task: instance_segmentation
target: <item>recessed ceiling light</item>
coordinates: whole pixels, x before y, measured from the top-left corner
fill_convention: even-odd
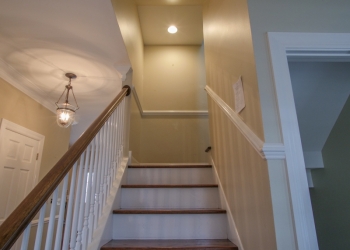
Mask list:
[[[168,28],[168,32],[172,34],[176,33],[177,32],[177,28],[175,26],[171,26]]]

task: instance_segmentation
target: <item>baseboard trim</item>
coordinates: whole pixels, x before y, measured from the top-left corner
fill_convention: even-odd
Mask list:
[[[216,183],[217,185],[218,183],[218,187],[220,198],[221,208],[226,210],[227,217],[228,221],[227,227],[228,239],[233,243],[238,246],[239,250],[244,250],[238,231],[234,220],[232,215],[231,210],[229,205],[225,194],[218,174],[216,166],[212,158],[210,156],[210,160],[212,165],[212,169]]]
[[[106,204],[102,212],[102,216],[99,218],[97,227],[94,231],[93,233],[92,242],[89,243],[87,250],[94,250],[99,249],[102,245],[106,243],[105,241],[108,241],[112,239],[102,239],[103,234],[111,214],[112,214],[114,202],[117,196],[117,193],[121,185],[122,179],[126,171],[129,158],[125,157],[123,160],[120,167],[118,167],[116,175],[117,175],[112,185],[111,191],[108,195],[107,199]]]

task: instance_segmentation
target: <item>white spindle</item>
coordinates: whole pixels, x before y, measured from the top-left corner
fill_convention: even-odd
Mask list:
[[[86,193],[86,201],[84,213],[83,227],[82,234],[82,249],[87,249],[87,246],[88,240],[87,240],[89,228],[89,223],[88,218],[89,220],[90,203],[92,186],[92,182],[94,158],[94,141],[92,141],[89,146],[90,150],[89,159],[90,157],[89,162],[88,175]]]
[[[90,206],[89,223],[88,242],[91,242],[92,240],[92,234],[94,227],[94,218],[95,204],[97,203],[96,194],[97,171],[98,159],[98,143],[97,138],[96,136],[93,142],[92,141],[93,149],[94,161],[92,175],[92,186],[90,194]]]
[[[74,210],[72,223],[70,239],[70,249],[75,249],[76,240],[77,232],[78,216],[79,212],[80,198],[82,194],[83,193],[81,189],[82,183],[82,177],[84,169],[84,160],[86,152],[85,150],[84,152],[80,158],[80,160],[78,166],[78,178],[76,190],[75,194],[76,194],[74,202]]]
[[[102,199],[102,204],[101,213],[103,209],[105,205],[106,199],[107,180],[107,164],[108,166],[107,159],[107,127],[105,123],[104,127],[104,131],[103,148],[103,182]],[[103,214],[100,214],[100,215],[101,216]]]
[[[63,184],[61,197],[59,213],[58,222],[55,241],[54,250],[61,250],[62,234],[64,219],[65,210],[66,200],[67,191],[68,183],[68,179],[69,175],[67,174],[64,179]]]
[[[111,146],[110,148],[111,136],[111,123],[110,118],[109,118],[106,124],[107,129],[107,133],[106,150],[106,191],[105,196],[106,197],[108,196],[109,192],[110,185],[111,181],[110,180],[111,176],[110,169],[110,152]],[[105,199],[106,202],[106,198],[105,198]]]
[[[46,204],[45,202],[43,206],[40,210],[40,214],[39,217],[38,226],[36,234],[35,244],[34,246],[34,250],[39,250],[41,249],[41,245],[43,232],[44,223],[46,210]]]
[[[55,190],[52,197],[50,213],[49,222],[46,238],[45,250],[51,250],[52,248],[53,235],[54,231],[55,222],[56,212],[57,200],[59,188],[59,185]]]
[[[29,224],[26,228],[23,234],[21,246],[21,250],[27,250],[28,246],[29,239],[31,227],[33,225]]]
[[[77,162],[76,162],[73,167],[72,176],[71,178],[70,189],[68,200],[68,205],[66,213],[66,217],[65,226],[63,243],[62,248],[64,250],[68,250],[71,228],[72,215],[74,199],[75,195],[74,194],[76,179],[77,166]]]
[[[85,201],[87,194],[86,195],[87,176],[89,165],[90,150],[90,146],[88,146],[86,151],[84,165],[84,169],[82,183],[83,184],[80,199],[79,211],[78,218],[77,233],[75,250],[79,250],[81,249],[82,241],[82,234],[84,218],[85,205]]]
[[[95,223],[94,227],[96,228],[97,227],[98,217],[99,219],[102,213],[102,201],[103,181],[103,152],[104,148],[103,147],[103,142],[104,128],[103,126],[100,132],[100,137],[99,144],[100,142],[99,149],[100,149],[99,154],[99,163],[97,171],[98,175],[97,184],[98,182],[97,192],[98,190],[98,199],[96,215],[95,219]]]
[[[99,133],[98,136],[98,150],[99,148],[98,155],[99,159],[98,163],[96,181],[96,199],[94,215],[94,229],[96,229],[97,228],[98,220],[100,213],[100,208],[102,201],[102,193],[101,182],[102,162],[102,140],[103,136],[102,133],[103,128],[102,128]]]

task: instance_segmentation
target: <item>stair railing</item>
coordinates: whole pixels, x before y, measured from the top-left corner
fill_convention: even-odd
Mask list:
[[[46,250],[73,249],[87,249],[87,245],[92,241],[93,232],[96,228],[117,170],[121,163],[123,156],[123,146],[125,130],[124,126],[125,120],[125,96],[130,95],[130,86],[124,86],[122,90],[113,101],[101,114],[72,146],[57,163],[8,217],[0,227],[0,249],[9,249],[15,244],[21,244],[21,250],[27,249],[30,237],[36,239],[30,249],[40,250],[44,245]],[[37,231],[31,234],[32,221],[38,212]],[[15,241],[22,235],[21,243]],[[59,203],[58,211],[55,210]],[[67,197],[68,188],[69,192]]]

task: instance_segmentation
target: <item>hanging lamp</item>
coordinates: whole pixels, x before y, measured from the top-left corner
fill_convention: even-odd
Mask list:
[[[64,90],[62,94],[56,103],[55,103],[57,107],[56,113],[57,119],[57,124],[61,127],[66,128],[68,127],[74,122],[75,118],[75,111],[79,109],[73,90],[73,88],[71,85],[71,81],[72,79],[76,79],[78,77],[73,73],[66,73],[65,76],[70,79],[68,85],[66,85]],[[72,93],[76,106],[73,105],[69,103],[69,94]],[[63,96],[65,96],[65,101],[61,103],[60,102],[60,101]]]

